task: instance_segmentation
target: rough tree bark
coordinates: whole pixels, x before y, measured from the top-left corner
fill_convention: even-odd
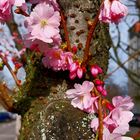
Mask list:
[[[41,60],[35,57],[33,61],[28,60],[28,64],[26,68],[27,73],[27,77],[26,82],[21,89],[18,97],[16,97],[15,110],[23,116],[21,134],[19,139],[22,140],[87,140],[94,139],[93,133],[88,125],[90,121],[90,116],[87,117],[87,114],[82,112],[79,110],[72,107],[69,102],[65,97],[65,91],[68,89],[73,87],[73,84],[77,82],[80,83],[86,79],[91,79],[90,75],[86,75],[83,79],[79,80],[70,81],[68,77],[68,72],[54,72],[50,70],[44,68],[41,64]],[[88,30],[87,21],[90,20],[92,21],[97,13],[100,4],[100,0],[60,0],[61,5],[65,11],[65,15],[67,16],[67,25],[70,35],[70,39],[72,44],[78,45],[78,58],[82,59],[84,48]],[[91,43],[91,60],[87,63],[92,64],[98,64],[105,71],[101,78],[103,77],[107,70],[109,55],[109,49],[111,43],[108,30],[108,26],[100,23],[97,27]]]

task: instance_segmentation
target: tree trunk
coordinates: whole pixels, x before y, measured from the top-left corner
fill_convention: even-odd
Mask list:
[[[82,83],[86,79],[91,79],[89,75],[87,75],[81,80],[76,79],[72,81],[69,79],[68,72],[55,72],[51,70],[46,69],[42,66],[40,58],[37,55],[34,59],[34,63],[29,61],[26,68],[27,76],[26,82],[23,86],[17,98],[17,102],[15,104],[16,111],[20,113],[23,117],[22,124],[21,134],[19,139],[22,140],[86,140],[93,139],[94,135],[89,126],[91,116],[89,116],[85,113],[77,109],[73,108],[70,104],[70,102],[66,99],[65,94],[66,90],[73,87],[74,83]],[[85,43],[87,36],[88,28],[87,24],[87,20],[93,20],[98,10],[100,3],[98,0],[60,0],[60,3],[64,10],[67,17],[67,26],[69,31],[71,44],[78,46],[78,56],[82,60]],[[99,24],[96,29],[91,44],[91,60],[87,63],[92,64],[98,64],[104,71],[103,77],[107,70],[108,64],[109,54],[109,50],[111,42],[110,39],[107,25]]]

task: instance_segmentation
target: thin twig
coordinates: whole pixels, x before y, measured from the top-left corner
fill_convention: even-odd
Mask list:
[[[94,20],[95,21],[93,21],[88,33],[85,47],[85,51],[84,52],[82,65],[86,65],[87,62],[89,58],[90,45],[92,38],[94,32],[97,25],[99,21],[99,17],[98,19],[100,12],[100,8],[99,10]],[[102,4],[101,5],[102,7]]]
[[[114,73],[120,68],[126,64],[128,62],[133,59],[135,59],[140,56],[140,51],[137,51],[137,52],[130,56],[127,60],[122,63],[116,68],[111,72],[105,76],[105,80],[106,79]]]
[[[59,5],[60,11],[61,21],[63,28],[64,32],[65,40],[67,43],[67,50],[70,51],[71,51],[71,45],[69,37],[69,33],[67,28],[67,24],[65,15],[64,14],[63,9],[60,4],[59,0],[57,2]]]
[[[98,132],[98,136],[99,140],[103,140],[103,115],[102,102],[102,95],[101,97],[100,92],[99,94],[96,88],[94,88],[94,92],[96,96],[99,96],[98,101],[98,113],[99,123]]]
[[[1,54],[0,53],[0,58],[1,58],[4,64],[4,66],[5,64],[13,77],[18,87],[22,85],[21,84],[19,80],[18,81],[17,77],[11,67],[8,63],[4,56]]]
[[[17,33],[19,39],[22,39],[21,35],[18,29],[18,26],[15,21],[14,18],[13,11],[11,15],[12,16],[10,21],[7,21],[6,23],[9,29],[12,36],[13,36],[14,31],[16,33]],[[14,40],[15,44],[15,47],[19,50],[21,50],[22,46],[23,45],[19,44],[17,40]]]
[[[103,115],[102,112],[103,114],[102,109],[102,100],[101,95],[98,100],[98,108],[99,122],[99,140],[103,140]]]

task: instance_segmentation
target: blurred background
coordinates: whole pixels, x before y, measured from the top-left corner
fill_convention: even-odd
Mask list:
[[[110,29],[110,33],[112,40],[113,44],[111,49],[110,50],[110,56],[108,72],[106,79],[106,86],[109,96],[109,98],[111,98],[115,95],[128,95],[132,97],[135,104],[133,111],[135,115],[134,119],[131,123],[132,129],[131,133],[135,137],[140,136],[140,0],[122,0],[123,3],[128,7],[129,11],[128,15],[118,24],[111,24],[109,25]],[[7,25],[0,25],[0,49],[8,50],[8,51],[12,52],[18,56],[18,52],[16,50],[14,46],[13,38],[10,35],[10,30],[9,30]],[[15,88],[15,83],[6,67],[4,67],[4,71],[0,71],[0,83],[6,82],[9,88],[9,91]],[[17,15],[16,14],[15,20],[17,23],[21,32],[25,34],[26,31],[23,26],[23,20],[21,16]],[[17,74],[18,74],[18,78],[23,82],[24,82],[26,75],[26,74],[23,68],[20,68]],[[1,110],[2,112],[3,108],[1,105]],[[12,67],[12,62],[11,65]]]
[[[135,115],[134,119],[131,123],[132,128],[131,129],[131,134],[133,134],[135,138],[136,137],[140,137],[140,0],[123,0],[122,2],[128,7],[129,11],[128,15],[124,18],[122,22],[117,25],[115,24],[110,24],[110,33],[113,43],[113,45],[110,51],[110,60],[108,72],[108,76],[106,80],[107,85],[107,89],[110,97],[111,98],[115,95],[128,95],[132,97],[135,104],[133,111]]]

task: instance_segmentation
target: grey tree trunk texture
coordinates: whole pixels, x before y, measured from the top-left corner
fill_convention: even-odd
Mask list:
[[[22,115],[22,127],[21,131],[20,140],[89,140],[94,138],[94,135],[89,126],[91,116],[89,116],[85,113],[77,109],[73,108],[70,104],[70,102],[66,99],[65,94],[66,90],[73,87],[74,83],[81,83],[86,79],[92,79],[89,75],[80,80],[77,79],[73,81],[69,81],[68,72],[54,72],[50,70],[45,69],[40,62],[40,59],[36,59],[33,64],[29,62],[26,69],[27,73],[27,77],[26,82],[20,92],[21,96],[17,97],[17,101],[15,104],[16,111]],[[71,44],[79,46],[78,53],[78,58],[82,59],[85,43],[87,36],[88,29],[87,22],[89,20],[93,20],[98,10],[100,4],[99,0],[60,0],[61,5],[65,11],[65,15],[67,16],[67,25],[70,35]],[[104,73],[101,78],[105,75],[108,65],[109,54],[109,50],[111,43],[110,39],[107,25],[99,24],[96,29],[91,44],[91,60],[87,63],[92,64],[97,64],[104,69]]]

